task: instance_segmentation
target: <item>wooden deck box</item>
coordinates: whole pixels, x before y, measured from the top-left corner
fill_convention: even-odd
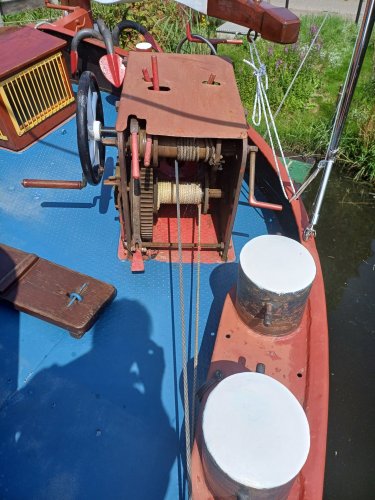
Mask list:
[[[22,150],[64,121],[75,112],[75,103],[68,72],[62,51],[66,44],[65,41],[37,30],[30,26],[0,28],[0,147],[16,151]]]

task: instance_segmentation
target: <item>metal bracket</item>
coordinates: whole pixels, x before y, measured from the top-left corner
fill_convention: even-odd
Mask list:
[[[303,233],[303,237],[304,241],[308,241],[313,235],[314,239],[316,236],[316,231],[312,223],[310,223],[305,229]]]
[[[295,194],[291,197],[290,202],[291,202],[299,198],[301,195],[322,170],[326,167],[327,163],[326,159],[320,161],[319,162],[315,170],[305,181],[300,187]]]
[[[224,378],[223,374],[221,370],[216,370],[211,378],[208,380],[197,390],[196,395],[196,396],[200,402],[202,400],[204,395],[211,387],[219,382]]]

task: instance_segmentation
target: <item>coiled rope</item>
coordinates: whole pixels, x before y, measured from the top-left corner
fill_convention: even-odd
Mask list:
[[[196,205],[201,203],[203,199],[203,191],[201,185],[198,183],[185,183],[183,184],[179,184],[178,190],[179,204],[194,204]],[[158,211],[161,204],[177,204],[177,183],[171,182],[162,181],[158,183],[158,198],[157,205]]]

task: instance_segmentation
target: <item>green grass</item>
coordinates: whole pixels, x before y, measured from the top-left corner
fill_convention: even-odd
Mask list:
[[[276,121],[284,151],[303,156],[322,156],[327,147],[339,90],[344,81],[355,41],[357,28],[354,23],[332,15],[327,20],[305,64]],[[358,179],[365,179],[375,183],[375,45],[373,36],[368,49],[340,146],[339,162]],[[202,16],[174,1],[151,0],[132,4],[121,4],[108,7],[93,2],[94,18],[102,17],[111,28],[125,17],[140,22],[150,31],[166,51],[174,51],[179,40],[184,37],[186,21],[191,20],[193,31],[208,36],[214,36],[218,21]],[[303,16],[299,41],[294,46],[280,46],[260,39],[256,42],[262,61],[266,64],[270,86],[268,93],[271,109],[276,110],[298,67],[323,17]],[[242,46],[221,45],[218,53],[232,57],[241,98],[251,117],[255,91],[255,81],[250,68],[241,61],[249,56],[247,42]],[[46,9],[36,10],[5,17],[4,21],[28,22],[57,16],[57,12]],[[138,41],[138,34],[128,32],[123,34],[122,45],[130,48]],[[198,52],[207,50],[200,44],[192,44],[189,49]]]
[[[53,10],[46,8],[40,8],[32,10],[27,10],[22,12],[9,14],[3,16],[3,20],[5,25],[10,24],[17,24],[22,25],[35,22],[41,20],[52,20],[58,18],[61,14],[57,10]]]
[[[328,145],[331,127],[340,88],[345,80],[346,72],[349,65],[356,36],[356,26],[352,22],[333,16],[328,18],[320,34],[315,47],[311,52],[286,101],[276,121],[282,144],[286,151],[305,156],[322,156]],[[375,181],[375,123],[374,118],[375,106],[374,37],[368,49],[340,146],[339,161],[346,168],[351,170],[355,177]],[[316,29],[322,23],[323,17],[306,16],[302,18],[302,29],[298,44],[287,48],[259,40],[257,45],[262,61],[266,64],[270,85],[268,96],[273,112],[277,109],[295,73]],[[225,46],[222,52],[231,56],[235,64],[236,75],[242,100],[251,115],[255,91],[255,82],[250,70],[245,67],[241,60],[248,57],[248,47],[237,48]]]

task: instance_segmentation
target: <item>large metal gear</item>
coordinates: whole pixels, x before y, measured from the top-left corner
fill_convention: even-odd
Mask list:
[[[142,166],[140,169],[140,187],[141,191],[140,198],[140,219],[141,235],[142,241],[152,241],[153,233],[154,211],[154,173],[152,167],[146,167]]]

